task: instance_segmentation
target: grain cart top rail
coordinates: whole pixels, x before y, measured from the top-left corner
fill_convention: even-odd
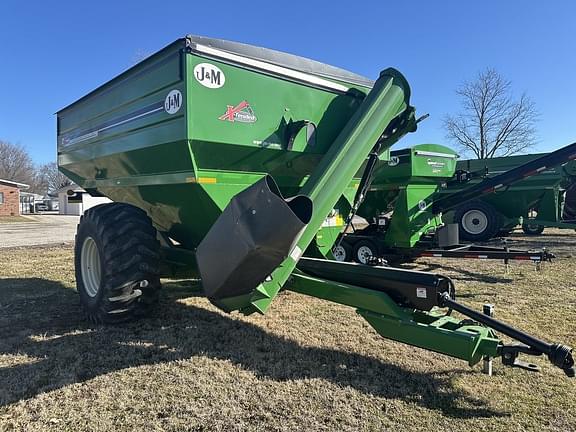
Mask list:
[[[157,299],[161,276],[199,275],[207,297],[224,311],[265,312],[282,287],[353,306],[384,336],[476,363],[483,356],[503,356],[507,348],[489,327],[437,314],[432,308],[445,305],[441,293],[454,294],[453,284],[446,278],[404,271],[400,286],[395,282],[397,275],[383,268],[371,267],[370,272],[341,263],[317,260],[321,269],[297,268],[306,249],[313,246],[313,239],[371,153],[382,154],[403,135],[416,129],[414,108],[409,105],[410,89],[404,77],[394,69],[385,69],[375,82],[307,59],[235,43],[191,36],[178,40],[58,113],[58,160],[61,171],[92,194],[107,196],[116,202],[89,209],[81,220],[76,237],[75,260],[77,286],[83,307],[93,321],[115,323],[143,314]],[[513,351],[546,355],[570,376],[573,364],[570,347],[532,343]],[[376,287],[368,279],[380,280]]]

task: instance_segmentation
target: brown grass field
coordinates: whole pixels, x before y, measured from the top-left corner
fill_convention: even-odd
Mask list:
[[[225,315],[210,305],[194,282],[166,281],[160,306],[152,317],[117,327],[94,327],[84,320],[74,288],[73,253],[71,246],[0,250],[0,431],[279,431],[353,431],[366,430],[413,431],[576,431],[576,383],[542,358],[533,359],[544,369],[540,374],[504,367],[495,359],[495,375],[490,377],[458,360],[380,338],[351,308],[287,292],[280,295],[266,316]],[[485,302],[495,303],[497,317],[549,341],[576,345],[576,242],[575,232],[549,230],[534,243],[515,233],[512,238],[515,243],[548,245],[552,251],[561,251],[562,257],[538,273],[530,263],[513,263],[507,274],[501,262],[441,260],[422,260],[410,267],[446,274],[455,280],[460,301],[479,309]]]

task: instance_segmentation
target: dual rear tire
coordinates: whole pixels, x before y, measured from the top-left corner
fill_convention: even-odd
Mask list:
[[[111,324],[123,322],[148,313],[158,300],[160,286],[160,245],[157,239],[157,233],[150,219],[144,211],[128,204],[118,203],[110,203],[88,209],[81,218],[76,235],[75,252],[75,268],[76,282],[81,304],[91,321],[95,323]]]

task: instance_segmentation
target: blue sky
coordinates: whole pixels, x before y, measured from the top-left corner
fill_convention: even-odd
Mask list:
[[[541,115],[538,125],[539,151],[551,150],[576,140],[576,3],[572,1],[541,2],[484,0],[480,1],[345,2],[331,1],[222,1],[218,2],[144,1],[51,2],[3,0],[0,4],[0,139],[24,144],[38,164],[55,160],[55,112],[132,65],[138,59],[159,49],[177,38],[189,33],[233,40],[290,52],[342,67],[373,78],[385,67],[395,66],[407,76],[413,91],[413,103],[421,114],[430,113],[432,117],[421,124],[419,131],[402,140],[402,146],[428,142],[446,143],[441,118],[460,109],[454,89],[464,80],[473,78],[483,67],[494,67],[511,82],[516,93],[526,92],[532,97]]]

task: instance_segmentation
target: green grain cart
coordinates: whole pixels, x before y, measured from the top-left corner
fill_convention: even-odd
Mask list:
[[[359,215],[369,222],[367,226],[357,230],[348,218],[348,223],[344,230],[347,234],[337,242],[333,250],[335,258],[341,261],[351,260],[365,264],[374,257],[383,258],[390,263],[410,260],[422,256],[457,258],[512,260],[528,260],[538,263],[551,260],[554,256],[546,250],[520,250],[503,247],[469,244],[460,244],[458,224],[444,224],[443,214],[452,210],[473,207],[481,200],[489,200],[505,191],[518,191],[533,178],[537,179],[546,173],[565,170],[574,163],[569,161],[576,158],[576,144],[570,144],[551,153],[542,155],[491,176],[486,176],[480,181],[468,181],[470,173],[456,169],[458,155],[448,147],[435,144],[421,144],[410,148],[392,151],[386,160],[379,159],[369,180],[363,179],[355,196],[362,201],[354,201],[354,215]],[[454,183],[463,186],[458,189],[451,187]],[[549,191],[538,191],[539,197]]]
[[[476,241],[484,241],[499,235],[507,235],[520,223],[525,233],[531,235],[541,234],[545,227],[553,227],[576,230],[576,159],[554,167],[549,167],[535,175],[522,181],[496,191],[492,194],[464,204],[456,209],[449,217],[459,225],[460,236],[465,240]],[[464,181],[452,181],[444,192],[448,194],[455,193],[474,184],[541,157],[546,154],[533,154],[478,160],[463,160],[458,162],[457,169]]]
[[[401,136],[416,129],[414,110],[409,104],[410,90],[405,78],[394,69],[385,69],[375,82],[346,71],[292,55],[232,42],[189,36],[171,44],[58,113],[58,158],[60,170],[92,195],[109,197],[115,202],[91,208],[83,216],[77,230],[75,252],[76,279],[80,300],[89,317],[96,322],[115,323],[144,313],[157,301],[161,277],[198,277],[209,300],[225,312],[265,313],[281,288],[352,306],[384,337],[460,358],[474,364],[484,357],[501,357],[505,365],[527,367],[516,358],[522,353],[546,356],[569,376],[575,375],[571,348],[560,344],[549,344],[455,302],[453,282],[442,275],[337,262],[321,258],[336,240],[334,221],[350,208],[357,183],[371,154],[383,155]],[[495,330],[522,342],[518,345],[507,345],[497,337]],[[458,310],[476,322],[450,317],[451,310]]]

